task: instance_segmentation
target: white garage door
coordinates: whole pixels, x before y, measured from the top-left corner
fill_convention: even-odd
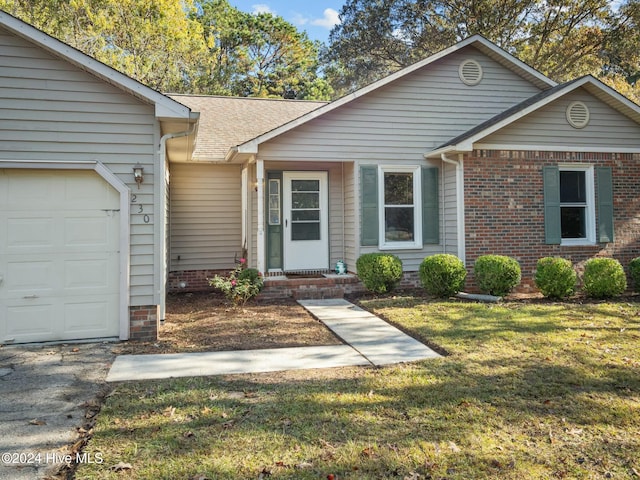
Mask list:
[[[119,194],[94,171],[0,169],[0,343],[16,343],[118,336],[119,274]]]

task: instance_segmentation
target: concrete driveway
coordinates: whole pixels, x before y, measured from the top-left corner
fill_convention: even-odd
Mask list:
[[[95,401],[108,390],[104,381],[115,355],[111,352],[113,344],[105,343],[23,346],[0,346],[0,480],[30,480],[44,478],[53,473],[69,459],[67,446],[80,439],[78,428],[86,424],[96,412],[91,406],[99,404]],[[101,461],[80,457],[79,461]]]

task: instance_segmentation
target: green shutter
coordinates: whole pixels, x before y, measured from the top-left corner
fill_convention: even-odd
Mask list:
[[[548,244],[561,244],[561,224],[560,201],[560,183],[559,168],[554,166],[547,166],[543,168],[544,194],[544,210],[545,232],[545,242]]]
[[[598,233],[599,242],[606,243],[614,241],[614,232],[613,193],[612,169],[608,167],[596,167],[597,183],[597,196],[598,200],[597,204],[598,212]]]
[[[439,169],[432,167],[422,167],[422,234],[423,244],[440,244],[439,225]]]
[[[360,227],[361,225],[361,246],[377,246],[379,233],[378,206],[378,181],[377,166],[362,166],[360,170],[361,210]]]

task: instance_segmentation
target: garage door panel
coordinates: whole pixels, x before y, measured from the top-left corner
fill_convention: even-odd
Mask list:
[[[86,300],[70,301],[65,304],[64,325],[64,331],[67,332],[67,338],[74,336],[77,338],[91,338],[99,336],[105,336],[105,331],[107,336],[114,336],[118,334],[117,326],[112,323],[112,316],[117,315],[117,309],[118,305],[117,296],[113,296],[112,298],[96,300]]]
[[[4,279],[4,287],[7,291],[9,297],[36,294],[48,294],[52,295],[55,283],[55,268],[54,261],[48,259],[38,260],[28,260],[27,259],[8,262]]]
[[[106,249],[110,242],[112,236],[109,228],[112,223],[112,217],[108,217],[103,211],[104,218],[88,217],[64,218],[64,231],[65,233],[64,246],[73,248],[80,247],[84,247]]]
[[[65,294],[73,294],[79,291],[84,291],[94,289],[98,289],[104,292],[118,293],[118,285],[114,278],[118,273],[111,258],[89,259],[88,258],[77,260],[69,260],[65,262],[64,273],[64,282]]]
[[[105,202],[109,202],[112,197],[112,189],[103,179],[96,175],[87,178],[84,172],[73,172],[73,174],[68,176],[64,179],[65,183],[63,191],[65,203],[70,206],[74,206],[80,209],[97,209],[104,208]]]
[[[44,204],[53,206],[51,202],[57,202],[55,188],[55,176],[51,173],[41,173],[35,176],[32,171],[24,170],[26,171],[11,171],[11,173],[7,178],[7,209],[26,210],[41,208]]]
[[[53,248],[55,237],[55,223],[53,218],[41,218],[43,217],[27,218],[7,218],[7,249],[20,250],[30,249],[34,247],[47,248]]]
[[[0,187],[4,187],[0,193],[0,276],[4,278],[0,285],[0,343],[63,340],[117,336],[119,332],[120,282],[120,229],[120,194],[94,171],[0,170]]]
[[[5,340],[9,341],[22,342],[37,341],[43,338],[51,338],[54,333],[54,323],[56,306],[50,302],[37,302],[35,300],[29,303],[23,302],[23,305],[11,305],[6,308],[6,327]]]

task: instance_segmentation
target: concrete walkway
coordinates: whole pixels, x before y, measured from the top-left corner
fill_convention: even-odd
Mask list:
[[[379,366],[439,357],[440,355],[381,319],[343,299],[325,299],[321,300],[299,300],[300,304],[344,341],[347,345],[302,347],[240,351],[142,355],[122,355],[117,357],[107,377],[108,382],[179,377],[267,372],[287,370],[366,365]]]
[[[339,337],[371,362],[374,366],[380,366],[440,357],[441,356],[420,342],[402,332],[376,316],[343,299],[325,299],[323,300],[302,300],[298,302],[312,314],[321,321]]]

